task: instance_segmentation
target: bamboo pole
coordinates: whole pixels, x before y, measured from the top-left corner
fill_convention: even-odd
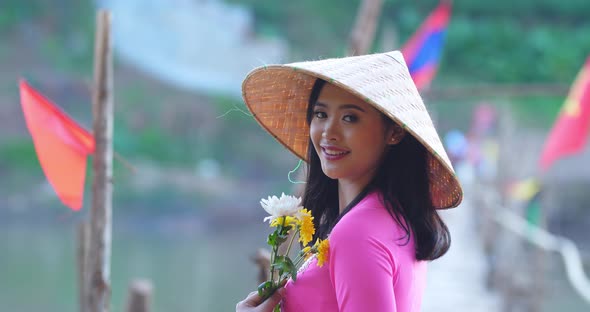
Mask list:
[[[363,55],[369,53],[373,43],[382,6],[383,0],[363,0],[358,11],[355,24],[351,33],[348,55]]]
[[[385,23],[382,29],[380,44],[380,52],[387,52],[399,49],[399,40],[397,31],[395,26],[391,23]]]
[[[141,279],[137,279],[132,282],[129,288],[128,302],[127,307],[127,312],[147,312],[151,311],[150,306],[153,289],[152,283],[148,280]]]
[[[110,310],[110,277],[112,198],[112,168],[113,150],[112,146],[113,126],[113,80],[112,43],[110,30],[111,20],[110,12],[102,10],[97,13],[95,45],[94,74],[93,103],[93,126],[95,142],[95,151],[93,161],[93,170],[94,176],[92,188],[92,203],[90,225],[90,246],[88,262],[88,312],[105,312]]]
[[[88,266],[87,260],[88,262],[89,232],[89,226],[87,221],[83,221],[78,224],[77,233],[77,256],[78,278],[79,311],[83,312],[87,311],[88,302],[87,304],[88,294],[87,289],[88,285],[86,277],[88,276],[86,274]]]

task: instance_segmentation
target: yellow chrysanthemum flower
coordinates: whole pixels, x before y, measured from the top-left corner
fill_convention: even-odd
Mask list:
[[[309,245],[301,250],[301,254],[303,258],[304,262],[305,261],[311,257],[313,253],[312,249]]]
[[[284,223],[285,226],[293,226],[299,224],[298,219],[292,216],[281,216],[271,221],[270,226],[271,227],[276,227]],[[285,219],[285,221],[282,220]]]
[[[299,219],[299,240],[304,246],[308,245],[311,241],[315,232],[315,228],[313,222],[313,218],[308,210],[302,209],[301,215]]]
[[[318,259],[317,263],[318,267],[322,267],[323,266],[325,262],[329,260],[329,242],[326,238],[326,240],[321,240],[317,248],[317,259]]]
[[[299,210],[293,215],[299,220],[300,223],[304,218],[308,217],[311,218],[312,221],[313,219],[311,212],[307,209],[303,208]]]

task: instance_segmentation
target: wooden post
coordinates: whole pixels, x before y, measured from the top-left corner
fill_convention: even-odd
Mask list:
[[[258,274],[258,283],[260,284],[266,281],[270,280],[270,265],[271,255],[269,251],[262,248],[257,250],[256,254],[251,259],[255,262],[259,269]]]
[[[90,247],[88,259],[88,308],[88,312],[108,312],[110,307],[110,274],[112,197],[112,165],[113,151],[112,147],[113,125],[113,80],[112,43],[110,30],[111,20],[110,12],[102,10],[97,13],[97,25],[95,41],[93,104],[93,126],[95,142],[95,151],[93,161],[93,168],[92,203],[90,219]]]
[[[381,10],[383,0],[363,0],[358,11],[355,24],[351,34],[348,55],[361,55],[369,53],[374,39]]]
[[[129,288],[128,302],[127,307],[127,312],[147,312],[151,311],[150,306],[153,289],[152,283],[148,280],[139,279],[132,282]]]
[[[385,52],[392,51],[399,48],[398,35],[396,29],[394,25],[390,23],[385,23],[381,34],[380,47],[380,52]]]
[[[88,303],[87,304],[88,294],[87,290],[88,284],[86,271],[87,273],[88,264],[89,230],[88,221],[83,221],[78,224],[77,233],[77,255],[78,277],[79,305],[79,311],[83,312],[87,311]]]

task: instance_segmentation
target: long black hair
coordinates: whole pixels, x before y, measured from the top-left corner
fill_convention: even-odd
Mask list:
[[[365,190],[360,196],[364,196],[369,189],[377,189],[381,195],[384,205],[390,214],[405,232],[405,236],[401,238],[406,245],[413,234],[416,250],[416,260],[433,260],[439,258],[448,251],[451,241],[449,230],[438,214],[430,198],[428,173],[427,172],[427,152],[424,146],[411,135],[406,135],[399,143],[388,148],[374,177]],[[308,147],[308,159],[307,182],[303,196],[303,206],[310,210],[314,219],[314,224],[317,230],[313,240],[320,238],[324,240],[340,217],[337,180],[329,178],[323,172],[318,154],[315,150],[310,139]],[[311,123],[314,106],[326,81],[317,79],[312,89],[307,110],[307,123]],[[384,120],[393,126],[397,126],[392,120],[383,115]]]

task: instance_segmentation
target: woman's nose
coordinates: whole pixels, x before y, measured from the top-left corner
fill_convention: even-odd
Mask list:
[[[324,128],[322,133],[322,137],[325,139],[330,140],[338,140],[339,134],[339,126],[337,122],[334,118],[328,118],[324,124]]]

